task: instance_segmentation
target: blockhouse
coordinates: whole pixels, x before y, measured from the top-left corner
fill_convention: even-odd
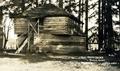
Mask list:
[[[83,23],[77,19],[77,18],[61,9],[51,4],[47,4],[49,5],[45,5],[41,7],[35,8],[29,11],[27,11],[23,14],[27,17],[33,19],[37,19],[39,22],[37,26],[36,26],[38,33],[37,37],[36,35],[34,40],[34,44],[31,48],[32,51],[43,52],[47,52],[60,53],[64,54],[78,52],[84,52],[86,51],[85,44],[85,40],[84,33],[82,31],[82,25]]]

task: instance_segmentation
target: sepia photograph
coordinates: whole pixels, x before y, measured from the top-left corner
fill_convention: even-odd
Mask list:
[[[120,0],[0,0],[0,71],[120,71]]]

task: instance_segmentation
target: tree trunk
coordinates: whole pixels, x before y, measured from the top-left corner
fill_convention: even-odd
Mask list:
[[[63,8],[63,0],[58,0],[59,2],[59,7],[62,8]]]
[[[85,27],[86,39],[86,48],[88,51],[88,0],[86,0],[85,3],[86,10],[85,13],[86,16],[85,21],[85,25],[86,23]]]

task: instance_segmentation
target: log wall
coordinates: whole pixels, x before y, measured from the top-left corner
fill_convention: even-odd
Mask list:
[[[40,35],[37,39],[38,40],[37,43],[35,43],[34,47],[33,45],[33,50],[41,52],[47,52],[58,53],[65,54],[77,52],[85,52],[86,51],[85,44],[85,37],[79,36],[67,36],[69,35],[63,36],[64,35],[60,36],[62,35],[56,35],[43,33],[41,34]]]
[[[25,32],[27,32],[28,28],[28,23],[30,23],[27,19],[23,18],[16,18],[14,19],[15,27],[15,33],[17,34],[21,34]]]
[[[37,36],[36,36],[34,40],[36,40],[33,42],[35,42],[31,49],[32,51],[39,52],[49,52],[56,53],[65,54],[79,52],[85,52],[86,50],[85,44],[85,40],[86,38],[80,35],[76,35],[75,32],[78,33],[78,32],[81,33],[83,32],[79,31],[80,29],[78,25],[77,27],[78,23],[77,23],[73,20],[68,17],[46,17],[43,21],[43,25],[41,25],[43,26],[39,25],[43,28],[39,31],[43,31]]]
[[[43,31],[48,32],[46,33],[57,34],[66,34],[70,35],[74,33],[75,29],[74,27],[75,27],[74,21],[71,19],[67,17],[46,17],[43,22],[44,26],[43,24],[44,28]]]

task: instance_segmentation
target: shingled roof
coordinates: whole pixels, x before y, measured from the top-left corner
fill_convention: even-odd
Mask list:
[[[40,7],[37,7],[30,10],[24,12],[23,15],[28,17],[35,18],[42,18],[48,16],[68,16],[69,14],[63,10],[59,8],[52,4],[46,4]]]
[[[77,19],[77,18],[72,15],[68,13],[62,9],[52,4],[46,4],[40,7],[34,8],[30,10],[24,12],[23,15],[30,18],[42,18],[50,16],[65,16],[69,17],[74,20],[80,23],[83,23],[81,22]]]
[[[23,12],[22,16],[24,17],[31,18],[43,18],[51,16],[65,16],[70,18],[74,20],[79,23],[83,23],[81,22],[77,19],[77,18],[72,15],[68,13],[62,9],[52,4],[46,4],[44,5],[39,7],[33,8],[30,10]]]

